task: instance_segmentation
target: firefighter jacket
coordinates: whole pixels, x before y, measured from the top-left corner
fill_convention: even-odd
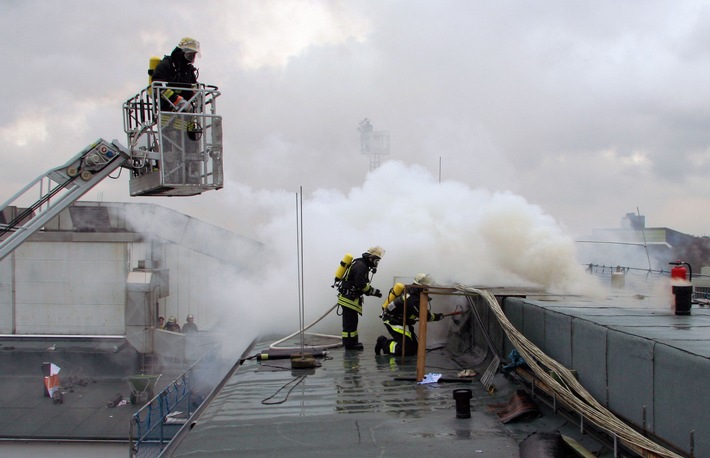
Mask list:
[[[190,88],[197,83],[199,73],[197,69],[186,59],[183,51],[176,47],[170,55],[166,55],[156,67],[153,73],[153,81],[157,82],[161,81],[166,82],[171,86]],[[180,95],[187,101],[194,95],[194,91],[166,89],[162,94],[160,102],[161,107],[161,111],[172,111],[174,104]]]
[[[384,308],[382,318],[385,323],[389,324],[400,330],[403,326],[410,326],[418,322],[420,311],[420,294],[422,289],[416,288],[408,291],[405,299],[401,296],[392,301]],[[427,321],[437,321],[441,318],[439,314],[435,314],[429,311]],[[406,321],[404,316],[405,302],[406,299]]]
[[[362,309],[363,295],[373,295],[376,290],[370,283],[369,275],[371,270],[374,270],[374,266],[364,258],[356,258],[346,272],[339,288],[338,305],[355,310],[358,314],[362,315]]]

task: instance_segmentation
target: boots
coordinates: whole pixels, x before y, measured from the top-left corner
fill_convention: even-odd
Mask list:
[[[344,346],[346,350],[363,350],[363,344],[358,341],[357,337],[350,337],[348,338],[343,338],[342,341]]]
[[[383,351],[387,354],[387,337],[383,336],[379,336],[376,343],[375,350],[376,355],[380,355],[380,352]]]

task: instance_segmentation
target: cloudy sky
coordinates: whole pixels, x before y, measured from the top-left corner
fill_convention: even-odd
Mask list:
[[[197,197],[146,199],[261,240],[258,223],[270,218],[262,202],[303,189],[306,200],[333,193],[351,196],[368,180],[369,161],[359,150],[358,122],[367,116],[377,130],[390,132],[390,159],[404,175],[413,167],[425,169],[438,181],[455,181],[470,190],[512,194],[554,220],[572,238],[598,227],[617,227],[623,215],[640,210],[650,226],[666,226],[695,235],[710,235],[709,193],[710,95],[710,5],[706,2],[528,1],[411,0],[291,1],[185,1],[5,0],[0,3],[0,37],[4,45],[0,135],[3,163],[0,169],[0,191],[8,197],[46,170],[64,163],[96,138],[115,139],[126,145],[120,104],[144,87],[149,56],[168,54],[183,35],[193,36],[201,42],[200,81],[220,86],[219,110],[224,120],[225,189]],[[127,172],[116,180],[106,180],[85,197],[90,200],[129,201]],[[373,194],[368,203],[372,219],[387,220],[389,199]],[[416,212],[417,196],[406,202]]]

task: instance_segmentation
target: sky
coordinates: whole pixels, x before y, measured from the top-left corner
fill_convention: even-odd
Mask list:
[[[170,53],[182,36],[192,36],[201,42],[200,81],[220,87],[219,109],[224,125],[225,189],[187,198],[130,198],[127,172],[103,182],[85,196],[89,200],[154,202],[261,241],[270,242],[268,229],[283,216],[292,217],[293,195],[301,191],[308,208],[342,209],[364,194],[369,200],[356,211],[364,228],[378,222],[377,229],[342,251],[357,251],[392,240],[392,205],[400,206],[395,213],[436,215],[435,207],[481,215],[478,209],[514,200],[522,215],[536,214],[529,236],[549,227],[562,238],[582,238],[593,228],[619,227],[622,216],[631,212],[645,214],[647,226],[665,226],[693,235],[710,235],[708,191],[710,96],[710,6],[707,2],[527,1],[409,0],[363,1],[125,1],[121,2],[6,0],[0,3],[0,37],[4,43],[3,109],[0,119],[3,165],[0,169],[0,192],[9,197],[46,170],[63,164],[98,137],[125,143],[121,104],[146,86],[148,58]],[[379,172],[369,172],[369,158],[360,152],[358,123],[368,117],[376,130],[390,132],[390,150]],[[447,232],[466,228],[447,215]],[[460,197],[487,195],[483,201],[460,201]],[[376,180],[390,180],[390,186],[377,187]],[[325,217],[322,224],[340,227]]]

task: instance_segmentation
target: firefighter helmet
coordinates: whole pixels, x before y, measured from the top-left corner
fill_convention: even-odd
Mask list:
[[[430,285],[432,284],[432,280],[430,276],[428,274],[424,273],[419,273],[421,274],[417,274],[414,278],[414,283],[420,285]]]
[[[378,245],[370,248],[365,252],[370,256],[374,256],[381,259],[384,255],[385,251],[383,248]]]
[[[200,46],[199,42],[193,38],[189,37],[185,37],[180,40],[177,47],[185,53],[193,53],[200,57],[201,57]]]

